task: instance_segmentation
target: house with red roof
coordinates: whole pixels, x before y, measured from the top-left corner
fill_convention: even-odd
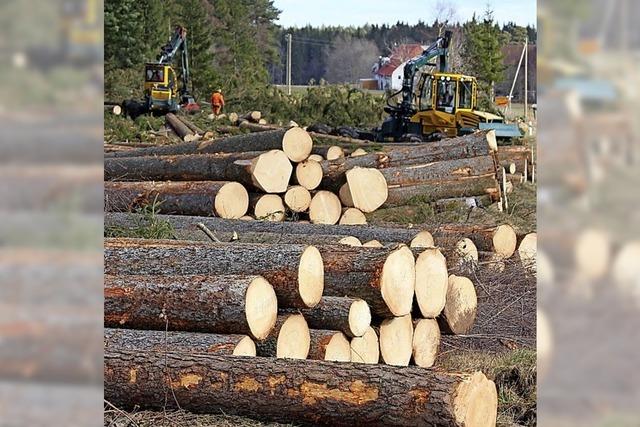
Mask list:
[[[378,88],[382,90],[400,90],[402,86],[403,72],[403,68],[407,61],[421,54],[427,47],[419,44],[400,44],[393,49],[389,57],[380,57],[372,69],[375,78],[378,82]]]

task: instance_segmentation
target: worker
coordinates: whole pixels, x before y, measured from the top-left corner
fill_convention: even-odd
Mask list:
[[[211,96],[211,102],[213,114],[216,115],[216,116],[220,114],[225,103],[224,100],[221,89],[217,89]]]

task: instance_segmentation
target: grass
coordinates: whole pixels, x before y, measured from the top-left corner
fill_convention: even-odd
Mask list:
[[[521,425],[526,426],[535,426],[537,421],[536,396],[537,363],[535,350],[529,349],[520,349],[500,354],[475,351],[454,352],[446,354],[438,361],[438,367],[445,370],[471,372],[479,370],[495,382],[498,390],[498,425],[505,426]]]
[[[105,228],[105,237],[135,238],[154,239],[175,239],[175,234],[173,226],[168,222],[157,217],[160,205],[156,199],[153,204],[144,206],[136,211],[142,217],[138,217],[136,227],[109,227]]]

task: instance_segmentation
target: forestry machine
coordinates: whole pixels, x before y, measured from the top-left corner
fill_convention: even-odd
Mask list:
[[[200,108],[191,94],[188,88],[190,80],[188,56],[187,31],[184,27],[178,26],[168,43],[162,47],[155,63],[145,63],[145,79],[144,86],[145,102],[147,111],[153,113],[160,113],[175,112],[181,108],[189,112],[196,112]],[[180,51],[181,73],[181,86],[178,85],[178,78],[172,64],[179,50]]]
[[[375,132],[377,141],[428,141],[468,134],[480,129],[495,129],[497,137],[508,137],[519,136],[520,132],[515,124],[505,124],[502,117],[491,113],[476,110],[477,102],[477,83],[475,77],[451,73],[448,69],[447,56],[452,33],[446,30],[444,35],[440,37],[420,55],[413,58],[406,63],[403,70],[403,80],[402,89],[388,98],[385,111],[390,115]],[[402,101],[397,105],[390,105],[389,99],[401,93]],[[431,73],[422,72],[426,66],[438,67],[438,71]],[[429,62],[437,58],[437,64]],[[419,77],[416,86],[416,75]]]

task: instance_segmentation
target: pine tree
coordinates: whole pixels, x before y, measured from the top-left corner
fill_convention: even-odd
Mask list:
[[[161,46],[164,45],[171,35],[171,31],[168,3],[164,0],[147,0],[139,3],[141,14],[143,18],[143,32],[144,38],[140,41],[144,44],[145,53],[145,60],[148,62],[154,61],[160,50]]]
[[[474,14],[471,21],[467,22],[464,26],[465,40],[462,53],[463,63],[463,67],[466,73],[475,76],[478,80],[479,88],[492,102],[494,98],[494,89],[495,83],[503,79],[505,67],[503,60],[503,55],[501,49],[501,31],[494,22],[493,11],[488,7],[485,11],[482,21],[478,23]]]
[[[206,1],[200,0],[182,0],[176,3],[179,6],[177,12],[178,15],[175,20],[175,24],[184,26],[187,30],[187,42],[188,48],[191,83],[192,87],[188,88],[195,96],[201,99],[206,99],[210,94],[215,84],[213,65],[214,59],[212,49],[213,40],[212,31],[212,24],[209,18],[209,5]]]
[[[141,12],[136,0],[110,0],[105,2],[104,13],[104,20],[105,48],[104,52],[105,60],[105,66],[108,69],[119,68],[131,68],[139,66],[144,62],[144,45],[141,41],[143,38],[143,21]]]

